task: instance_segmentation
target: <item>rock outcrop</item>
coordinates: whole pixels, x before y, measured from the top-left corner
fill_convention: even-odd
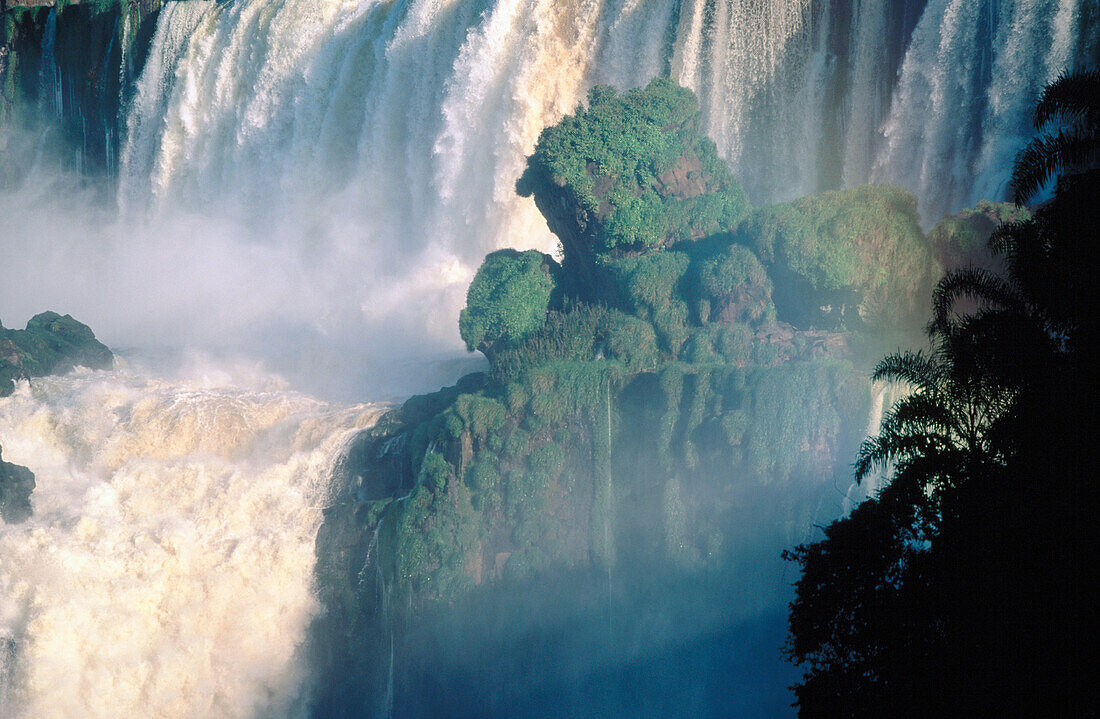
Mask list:
[[[901,325],[913,327],[921,325],[939,271],[920,226],[915,196],[900,188],[882,185],[825,193],[759,209],[751,214],[738,228],[738,240],[754,250],[767,269],[776,288],[774,295],[779,318],[801,328],[836,329],[887,329]]]
[[[0,325],[0,398],[12,393],[15,380],[64,373],[78,366],[94,369],[107,369],[113,365],[113,353],[97,339],[91,329],[68,315],[62,316],[55,312],[45,312],[30,318],[25,330],[9,330]]]
[[[1001,268],[1002,260],[989,250],[988,243],[993,233],[1001,224],[1027,221],[1032,216],[1028,209],[1009,203],[981,201],[974,207],[946,217],[934,226],[928,237],[932,252],[945,271],[971,266],[997,270]]]
[[[26,467],[3,461],[2,454],[2,447],[0,447],[0,519],[7,523],[18,523],[24,521],[32,515],[30,496],[35,486],[34,474]]]
[[[348,715],[438,716],[437,690],[469,687],[524,716],[533,715],[512,688],[522,686],[530,640],[564,661],[541,676],[549,694],[567,688],[571,677],[564,664],[588,662],[595,651],[608,666],[629,666],[629,658],[661,649],[662,636],[619,636],[596,648],[571,644],[566,626],[675,625],[677,633],[706,632],[697,616],[728,611],[730,598],[759,556],[771,563],[811,525],[810,515],[836,491],[827,479],[846,465],[863,433],[872,398],[866,371],[853,367],[850,324],[784,320],[777,307],[790,273],[806,285],[847,292],[856,319],[876,300],[897,302],[896,318],[907,318],[932,265],[911,197],[896,188],[874,188],[808,200],[765,217],[758,234],[746,235],[748,206],[739,187],[695,126],[696,106],[687,90],[659,81],[623,95],[597,87],[585,108],[544,132],[517,189],[533,198],[564,247],[561,267],[537,252],[490,254],[471,287],[461,332],[469,347],[487,355],[491,371],[465,377],[453,387],[410,399],[351,445],[342,467],[343,500],[328,508],[318,540],[318,581],[326,611],[316,624],[316,666],[325,679],[320,713],[356,706]],[[682,613],[672,586],[693,586],[706,598]],[[881,281],[890,271],[911,272],[904,280]],[[652,667],[643,671],[649,682],[665,673]],[[625,619],[607,617],[613,604]],[[576,714],[564,705],[550,715]]]
[[[718,155],[712,141],[700,132],[700,110],[692,92],[660,78],[641,88],[618,95],[612,88],[600,86],[591,90],[587,105],[543,132],[516,189],[521,196],[531,196],[563,246],[563,267],[574,283],[567,291],[589,302],[606,295],[608,276],[601,270],[606,261],[670,247],[677,242],[694,240],[732,228],[751,207],[741,187]]]
[[[162,0],[0,0],[0,128],[27,125],[37,128],[29,135],[36,137],[48,129],[58,164],[68,165],[86,176],[112,175],[117,172],[120,140],[124,133],[125,109],[146,58]],[[23,182],[27,163],[0,162],[0,186]],[[11,145],[11,138],[0,132],[0,153],[26,152],[27,148]],[[32,149],[41,152],[42,140]]]
[[[13,393],[15,380],[68,372],[77,365],[95,369],[105,369],[112,366],[114,357],[110,350],[96,339],[91,329],[68,315],[63,316],[53,312],[45,312],[31,318],[25,330],[8,330],[0,322],[0,397],[5,397]],[[0,518],[9,523],[19,523],[32,515],[30,496],[35,486],[34,474],[25,467],[5,462],[0,459]]]

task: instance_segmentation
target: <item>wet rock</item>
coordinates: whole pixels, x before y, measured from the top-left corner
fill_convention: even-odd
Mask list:
[[[26,467],[3,461],[2,456],[2,448],[0,448],[0,518],[7,523],[17,523],[27,520],[32,514],[32,507],[30,501],[30,496],[35,486],[34,474]]]
[[[98,341],[90,328],[69,315],[62,316],[55,312],[45,312],[31,318],[25,330],[9,330],[0,325],[0,397],[10,395],[14,388],[14,380],[64,373],[79,365],[93,369],[107,369],[113,365],[113,355],[107,347]]]

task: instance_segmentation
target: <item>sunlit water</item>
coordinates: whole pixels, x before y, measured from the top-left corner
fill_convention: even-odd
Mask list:
[[[339,393],[389,374],[385,360],[460,352],[457,318],[470,279],[486,252],[505,246],[555,251],[556,242],[531,199],[517,197],[514,186],[541,131],[574,109],[597,82],[629,89],[664,74],[697,91],[703,127],[758,205],[867,181],[897,183],[917,193],[925,225],[984,198],[1003,199],[1013,156],[1031,134],[1030,110],[1039,87],[1098,50],[1098,34],[1087,26],[1088,0],[912,0],[904,5],[862,1],[839,5],[821,0],[244,0],[166,2],[125,114],[116,191],[95,181],[96,194],[38,171],[12,196],[0,197],[5,261],[0,264],[0,307],[9,323],[47,308],[74,313],[112,344],[237,345],[253,356],[293,358],[279,371],[350,378]],[[47,98],[79,80],[51,70],[45,41]],[[48,152],[39,153],[43,170],[57,169]]]
[[[275,717],[300,715],[308,688],[308,674],[300,655],[307,625],[318,609],[313,583],[314,541],[331,490],[334,463],[351,433],[374,422],[380,409],[369,405],[333,406],[290,391],[271,378],[253,380],[249,389],[218,371],[165,381],[135,369],[83,373],[20,384],[13,397],[0,399],[0,435],[5,459],[31,467],[36,475],[33,518],[22,525],[0,525],[0,714],[4,719],[52,717]]]

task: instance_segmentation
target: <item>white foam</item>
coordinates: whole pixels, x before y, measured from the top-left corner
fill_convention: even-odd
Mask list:
[[[0,402],[0,435],[6,459],[30,466],[36,472],[35,516],[23,525],[0,525],[0,665],[5,717],[212,717],[296,716],[301,711],[306,672],[297,655],[317,603],[312,587],[314,541],[331,485],[333,463],[354,429],[372,424],[379,410],[370,406],[335,407],[293,392],[240,390],[219,382],[167,382],[125,370],[36,380]]]

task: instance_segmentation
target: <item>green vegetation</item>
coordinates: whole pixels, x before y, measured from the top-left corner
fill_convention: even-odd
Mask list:
[[[462,311],[459,322],[461,335],[469,350],[487,350],[516,343],[540,328],[549,309],[555,286],[554,275],[557,265],[550,257],[534,251],[522,252],[506,249],[491,253],[479,269],[468,291],[466,308]]]
[[[915,325],[923,310],[936,270],[920,227],[915,197],[903,189],[887,186],[867,186],[845,191],[831,192],[757,210],[738,227],[738,239],[754,250],[775,278],[780,316],[795,323],[855,327],[861,322],[880,328],[900,323]]]
[[[697,109],[686,91],[661,81],[620,95],[598,87],[585,107],[544,132],[517,189],[532,197],[563,245],[561,266],[537,252],[505,251],[489,255],[471,286],[460,327],[468,348],[485,352],[490,368],[430,395],[410,398],[364,440],[356,473],[389,488],[385,499],[350,508],[365,538],[377,530],[376,579],[357,574],[348,582],[362,617],[377,617],[377,595],[416,631],[429,616],[448,632],[457,630],[453,608],[471,605],[497,622],[537,623],[551,603],[558,611],[584,606],[578,615],[616,637],[627,624],[616,617],[639,582],[705,587],[722,595],[720,612],[752,600],[742,583],[752,570],[753,555],[804,542],[810,527],[839,502],[838,483],[866,428],[873,395],[864,358],[919,332],[937,268],[908,193],[893,187],[856,188],[749,212],[740,190],[696,128]],[[873,562],[906,545],[859,533],[852,547]],[[527,597],[505,615],[495,615],[477,602],[496,596]],[[478,646],[490,628],[462,627],[464,647]],[[984,218],[1006,208],[982,204],[976,211]],[[390,638],[383,637],[372,656],[387,656]],[[665,603],[671,594],[665,585],[655,594]]]
[[[399,592],[408,608],[453,601],[478,584],[525,581],[552,571],[617,571],[625,557],[653,561],[651,550],[680,571],[709,572],[729,564],[742,530],[731,521],[748,494],[775,491],[796,481],[820,484],[856,446],[870,402],[869,383],[852,364],[844,335],[784,324],[773,298],[792,277],[813,289],[851,292],[891,317],[903,316],[932,267],[911,196],[893,188],[865,188],[763,209],[750,216],[740,188],[698,130],[698,108],[689,92],[663,80],[623,94],[596,87],[586,107],[544,132],[521,181],[563,243],[563,265],[535,251],[502,250],[488,255],[470,286],[459,327],[467,348],[485,353],[490,370],[435,393],[411,399],[389,417],[361,456],[370,458],[362,476],[391,476],[396,498],[369,510],[368,526],[380,528],[380,571],[389,590]],[[797,538],[790,519],[774,530]],[[893,279],[895,268],[916,276]]]
[[[594,251],[602,253],[616,249],[637,250],[665,247],[678,240],[692,239],[734,226],[750,206],[741,189],[715,151],[713,143],[699,132],[699,108],[693,93],[666,79],[656,79],[645,88],[619,94],[604,85],[590,91],[587,108],[582,107],[542,133],[534,154],[529,159],[529,171],[543,174],[558,186],[567,188],[579,210],[599,224]]]
[[[982,200],[974,207],[943,218],[929,234],[928,239],[935,258],[942,267],[948,270],[957,269],[971,265],[985,265],[991,262],[992,258],[987,251],[988,240],[999,225],[1027,221],[1032,217],[1028,209],[1009,203],[1001,203]]]

